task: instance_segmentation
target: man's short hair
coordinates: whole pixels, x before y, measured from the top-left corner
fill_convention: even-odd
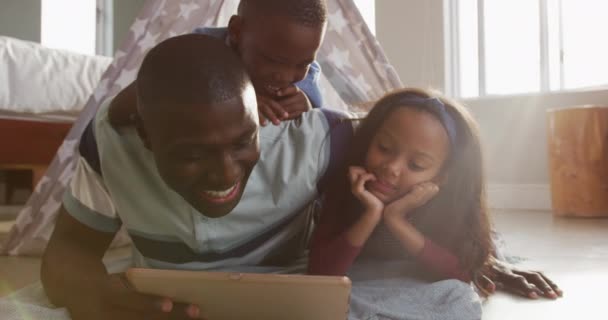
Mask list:
[[[250,12],[262,13],[281,14],[289,17],[296,22],[309,27],[318,27],[324,25],[327,19],[327,10],[325,0],[241,0],[238,9],[238,14],[241,16],[247,16]]]
[[[187,34],[165,40],[149,51],[145,57],[138,73],[136,83],[139,112],[146,108],[169,107],[179,105],[205,104],[209,105],[219,103],[241,96],[244,89],[250,81],[242,62],[236,54],[223,42],[210,36],[199,34]]]

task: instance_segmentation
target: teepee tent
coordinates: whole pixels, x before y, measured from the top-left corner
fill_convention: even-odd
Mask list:
[[[99,84],[60,148],[46,174],[41,180],[19,215],[5,242],[0,249],[0,254],[17,255],[38,255],[42,253],[52,232],[63,193],[73,173],[76,149],[81,135],[102,101],[118,92],[135,79],[138,68],[147,50],[163,40],[173,36],[185,33],[202,26],[225,26],[232,14],[236,12],[239,0],[148,0],[131,27],[128,37],[114,57],[113,63],[104,74]],[[321,88],[326,107],[342,109],[351,109],[358,105],[378,98],[387,91],[400,87],[401,83],[395,71],[388,62],[380,46],[369,30],[352,0],[328,0],[329,21],[326,36],[317,58],[323,69]]]

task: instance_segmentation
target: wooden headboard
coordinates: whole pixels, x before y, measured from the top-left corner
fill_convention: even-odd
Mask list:
[[[40,165],[45,166],[51,162],[57,150],[62,143],[68,132],[72,126],[72,123],[47,122],[9,119],[0,119],[0,164]]]

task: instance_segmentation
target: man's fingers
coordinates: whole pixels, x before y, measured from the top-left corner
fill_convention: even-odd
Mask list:
[[[151,295],[143,294],[136,292],[123,274],[117,276],[123,289],[121,292],[123,296],[119,300],[118,304],[125,308],[145,314],[149,315],[149,318],[154,319],[200,319],[200,309],[198,306],[191,304],[177,303],[168,298]]]
[[[134,290],[124,275],[124,274],[110,276],[108,285],[111,287],[107,290],[107,294],[104,298],[108,303],[124,309],[141,312],[159,311],[164,312],[170,312],[173,308],[173,303],[170,299],[161,297],[139,293]]]
[[[173,310],[168,314],[168,319],[173,320],[196,319],[201,319],[201,311],[199,307],[195,305],[179,303],[175,303]]]

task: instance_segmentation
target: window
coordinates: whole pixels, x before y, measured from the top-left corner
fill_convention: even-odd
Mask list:
[[[371,33],[375,35],[375,0],[354,0],[355,3],[359,10]]]
[[[463,97],[555,91],[608,85],[608,41],[604,41],[607,24],[608,0],[451,0],[449,9],[451,20],[451,55],[449,59],[451,67],[451,87],[455,95]]]
[[[111,24],[112,23],[111,16],[107,14],[112,12],[112,0],[41,0],[41,44],[48,47],[68,50],[85,54],[111,54],[111,37],[112,33]]]

